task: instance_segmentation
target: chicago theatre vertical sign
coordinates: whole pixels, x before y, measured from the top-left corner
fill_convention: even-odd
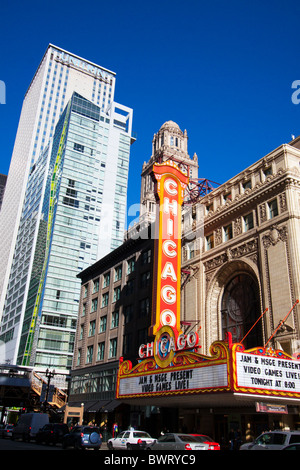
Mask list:
[[[171,396],[203,393],[207,391],[213,391],[228,390],[229,383],[228,370],[228,350],[222,343],[215,343],[212,349],[213,357],[202,356],[197,352],[199,347],[199,338],[197,333],[192,331],[187,334],[181,331],[180,322],[181,259],[181,209],[184,198],[184,193],[189,181],[188,176],[172,161],[167,161],[160,164],[154,163],[152,173],[155,184],[155,194],[157,199],[155,249],[153,264],[153,286],[152,317],[149,333],[154,337],[154,341],[140,345],[138,353],[140,361],[133,367],[131,361],[124,361],[120,357],[120,362],[117,383],[116,398],[127,399],[146,397]]]
[[[189,180],[187,175],[182,172],[173,161],[169,160],[161,164],[153,164],[153,176],[155,184],[155,193],[159,208],[156,215],[156,237],[154,261],[153,292],[152,323],[150,334],[155,336],[153,356],[159,366],[167,366],[172,362],[178,338],[181,333],[180,326],[180,292],[181,270],[181,207],[183,203],[184,193]]]

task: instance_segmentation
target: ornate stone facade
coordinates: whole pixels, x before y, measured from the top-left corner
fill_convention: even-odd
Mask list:
[[[250,319],[258,319],[265,309],[269,309],[256,326],[248,347],[258,346],[254,341],[262,341],[264,344],[291,309],[291,313],[273,338],[273,346],[292,355],[299,355],[299,308],[295,304],[300,294],[299,284],[300,262],[300,207],[300,174],[299,169],[300,159],[299,138],[290,143],[281,146],[230,180],[202,198],[196,203],[196,207],[202,206],[202,211],[194,211],[202,216],[196,218],[196,227],[202,226],[204,228],[193,242],[202,248],[188,257],[188,243],[183,248],[183,268],[186,272],[190,271],[189,280],[185,279],[182,300],[183,318],[197,320],[203,351],[207,354],[210,344],[214,341],[223,338],[227,326],[232,333],[235,341],[241,340],[251,325]],[[250,303],[256,309],[250,314]]]

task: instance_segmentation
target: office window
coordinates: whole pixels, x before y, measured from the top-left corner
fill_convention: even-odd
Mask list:
[[[124,308],[124,323],[126,324],[130,322],[132,320],[133,316],[133,305],[129,305]]]
[[[97,357],[98,362],[99,360],[103,360],[104,359],[105,343],[103,342],[99,343],[98,342]]]
[[[150,285],[151,275],[150,271],[147,272],[142,274],[141,279],[141,287],[144,288],[148,287]]]
[[[84,325],[81,325],[80,330],[80,338],[78,339],[82,340],[84,335]]]
[[[121,265],[115,268],[114,281],[116,281],[121,280],[122,276],[122,267]]]
[[[252,229],[254,226],[253,214],[252,212],[249,214],[245,215],[243,219],[244,221],[244,230],[245,232]]]
[[[119,323],[119,311],[116,311],[112,313],[111,324],[111,328],[114,328],[118,327]]]
[[[143,265],[147,264],[151,262],[151,249],[148,250],[143,252],[142,251],[141,258],[141,264]]]
[[[149,298],[145,298],[140,301],[139,316],[139,317],[143,317],[148,315],[150,312],[150,302]]]
[[[77,365],[80,365],[81,355],[81,349],[78,350],[77,359]]]
[[[130,295],[133,294],[134,290],[134,285],[135,281],[134,279],[130,279],[126,284],[126,295]]]
[[[93,336],[95,333],[96,321],[94,320],[90,322],[89,331],[89,336]]]
[[[119,300],[121,295],[121,289],[118,285],[118,287],[114,289],[113,298],[113,302],[115,302]]]
[[[99,291],[99,278],[95,280],[94,279],[93,288],[93,293],[95,293]]]
[[[132,335],[130,332],[129,334],[125,334],[123,337],[123,355],[129,354],[130,350],[132,346]]]
[[[107,316],[103,316],[100,318],[99,333],[105,332],[106,330],[107,320]]]
[[[106,294],[105,292],[102,296],[102,301],[101,306],[102,308],[107,306],[108,305],[109,293],[107,292]]]
[[[108,287],[110,283],[110,273],[107,273],[103,275],[103,288]]]
[[[271,219],[277,216],[278,214],[278,208],[277,199],[274,199],[268,203],[269,215],[269,219]]]
[[[84,146],[80,144],[76,143],[74,143],[74,150],[78,151],[82,153],[84,152]]]
[[[92,305],[91,312],[95,312],[97,310],[98,300],[97,298],[92,300]]]
[[[132,259],[128,260],[127,265],[127,274],[132,274],[130,273],[134,272],[135,268],[135,258],[130,258]]]
[[[87,352],[86,363],[92,363],[93,355],[93,345],[89,346],[88,345]]]
[[[114,338],[110,340],[109,351],[109,358],[113,358],[116,357],[117,353],[117,338]]]

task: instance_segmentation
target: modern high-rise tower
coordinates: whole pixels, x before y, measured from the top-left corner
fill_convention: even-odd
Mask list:
[[[0,336],[5,361],[31,366],[41,373],[48,367],[53,367],[63,375],[68,373],[72,363],[74,342],[80,294],[80,281],[77,274],[120,245],[123,241],[126,207],[126,200],[132,121],[132,110],[113,101],[104,113],[100,107],[75,92],[66,107],[56,127],[53,138],[32,167],[27,186],[8,286],[5,306],[0,329]]]
[[[28,177],[32,167],[54,133],[55,126],[66,105],[75,91],[98,106],[103,111],[110,107],[114,100],[115,80],[115,73],[55,46],[50,44],[43,57],[25,95],[15,142],[0,215],[0,309],[0,319],[2,314],[11,267]]]

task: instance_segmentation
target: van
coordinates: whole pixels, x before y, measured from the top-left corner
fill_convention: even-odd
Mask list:
[[[49,423],[49,416],[44,413],[26,413],[21,415],[16,425],[13,430],[12,435],[12,439],[16,439],[21,438],[24,442],[29,440],[34,439],[40,428]]]

